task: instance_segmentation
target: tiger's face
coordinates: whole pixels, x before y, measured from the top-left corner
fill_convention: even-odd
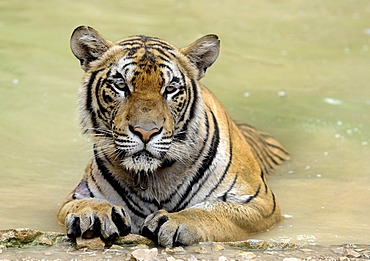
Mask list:
[[[185,54],[190,51],[186,48],[181,51],[160,39],[143,36],[135,36],[113,43],[103,38],[92,28],[84,27],[76,30],[72,36],[71,45],[72,51],[81,62],[82,67],[86,72],[84,84],[80,96],[80,107],[81,121],[84,131],[93,135],[95,146],[107,157],[119,161],[126,170],[136,173],[143,172],[148,173],[153,172],[167,162],[181,159],[181,139],[176,138],[181,133],[187,117],[191,117],[187,111],[192,106],[200,106],[200,96],[194,97],[197,86],[195,82],[205,73],[195,66]]]
[[[110,66],[105,83],[96,88],[100,88],[102,102],[100,102],[103,108],[108,110],[105,126],[111,130],[116,153],[122,161],[122,165],[127,169],[135,172],[142,171],[153,171],[162,165],[164,160],[170,158],[166,156],[173,142],[176,126],[183,111],[187,95],[187,79],[182,68],[170,61],[158,60],[157,57],[161,54],[154,48],[146,47],[151,40],[144,41],[138,38],[138,49],[130,54],[123,48],[122,57]]]

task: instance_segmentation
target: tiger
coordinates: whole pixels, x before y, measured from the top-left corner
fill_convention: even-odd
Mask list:
[[[84,75],[79,95],[79,117],[82,130],[91,140],[93,153],[81,180],[62,205],[57,215],[58,222],[65,228],[67,236],[73,239],[99,237],[105,242],[133,233],[149,238],[160,246],[171,247],[194,244],[207,241],[219,242],[245,240],[252,234],[268,230],[282,220],[281,210],[274,194],[266,183],[266,175],[288,158],[288,152],[275,138],[247,124],[234,122],[213,93],[199,81],[220,54],[220,41],[217,35],[210,34],[202,37],[186,47],[178,48],[160,38],[138,35],[127,37],[115,42],[106,39],[90,26],[79,26],[73,32],[69,44],[74,55],[80,62]]]

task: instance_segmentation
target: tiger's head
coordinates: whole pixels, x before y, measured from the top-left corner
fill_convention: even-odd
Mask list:
[[[164,165],[177,160],[181,161],[186,156],[189,144],[185,140],[191,140],[197,126],[197,118],[203,111],[203,103],[197,81],[203,77],[207,68],[213,64],[219,54],[219,41],[217,36],[213,35],[204,36],[185,48],[178,49],[172,45],[158,38],[143,36],[134,36],[122,39],[114,43],[105,39],[93,28],[86,26],[79,26],[73,33],[71,39],[71,49],[74,55],[80,60],[81,66],[85,73],[84,81],[80,94],[80,121],[84,132],[90,134],[93,138],[95,149],[111,160],[118,160],[121,166],[132,173],[145,172],[153,172]]]

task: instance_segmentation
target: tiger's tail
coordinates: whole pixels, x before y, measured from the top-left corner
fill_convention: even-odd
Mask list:
[[[268,174],[277,166],[283,163],[284,161],[289,159],[289,154],[281,144],[281,143],[271,136],[247,124],[243,123],[237,123],[237,125],[251,147],[253,153],[264,173]]]

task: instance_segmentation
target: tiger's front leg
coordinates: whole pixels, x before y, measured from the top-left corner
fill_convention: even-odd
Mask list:
[[[58,218],[59,222],[65,225],[67,236],[71,238],[78,238],[76,237],[89,238],[99,237],[103,240],[108,240],[113,239],[119,236],[124,236],[130,233],[131,229],[130,224],[130,218],[122,207],[118,206],[114,206],[107,202],[92,198],[87,199],[76,199],[65,203],[58,214]]]
[[[242,240],[247,238],[248,235],[265,230],[269,228],[281,220],[280,210],[278,207],[273,214],[266,217],[260,209],[234,203],[226,202],[218,202],[210,203],[206,202],[197,205],[191,208],[180,211],[181,212],[169,213],[164,210],[160,210],[148,216],[145,220],[141,228],[140,233],[161,245],[172,247],[182,245],[189,245],[200,242],[207,241],[216,241],[221,242]]]

